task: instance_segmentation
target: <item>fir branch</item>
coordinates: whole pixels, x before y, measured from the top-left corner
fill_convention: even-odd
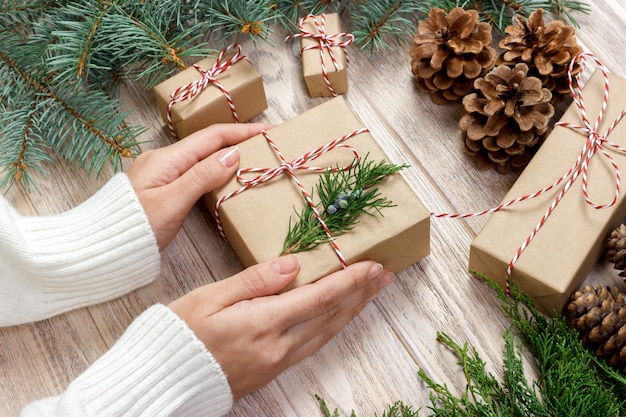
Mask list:
[[[187,66],[185,59],[207,56],[215,52],[200,40],[206,33],[206,22],[182,25],[181,21],[190,12],[176,0],[157,5],[149,2],[127,6],[88,0],[71,3],[50,20],[56,23],[51,28],[49,24],[36,25],[37,33],[34,37],[48,40],[47,62],[50,73],[54,74],[58,83],[71,83],[79,79],[95,85],[115,86],[124,78],[140,79],[148,90],[176,70],[184,70]]]
[[[353,163],[348,170],[326,171],[316,186],[316,191],[320,201],[317,206],[317,210],[333,236],[338,237],[355,227],[361,214],[373,215],[372,210],[381,215],[380,209],[393,206],[392,202],[381,195],[377,185],[381,183],[387,175],[391,175],[408,166],[388,163],[384,160],[377,163],[368,160],[366,155],[364,158]],[[313,209],[307,204],[300,214],[297,214],[298,220],[292,225],[290,220],[289,230],[285,240],[281,254],[294,253],[313,249],[321,244],[329,242],[329,238],[323,229],[314,213]]]
[[[591,13],[591,7],[579,0],[550,0],[550,6],[545,10],[554,15],[556,19],[560,19],[573,25],[576,29],[580,27],[574,16],[572,15],[571,11],[574,11],[586,14]]]
[[[338,12],[339,4],[339,0],[281,0],[276,3],[276,9],[279,14],[279,22],[283,24],[284,27],[291,31],[295,30],[297,27],[297,22],[300,17],[309,14],[318,15],[325,12]]]
[[[423,2],[423,6],[428,10],[434,7],[440,8],[448,11],[456,7],[461,7],[467,10],[476,10],[479,14],[480,19],[489,23],[497,30],[503,33],[506,27],[514,23],[512,18],[517,14],[526,17],[530,16],[533,12],[540,8],[553,15],[556,19],[560,19],[577,27],[579,27],[570,12],[575,11],[583,13],[589,13],[591,9],[583,0],[501,0],[497,1],[493,0],[427,0]]]
[[[271,27],[276,18],[280,17],[276,12],[276,3],[272,0],[253,0],[245,1],[213,0],[210,5],[213,12],[212,19],[208,26],[218,37],[218,42],[223,43],[243,34],[249,36],[254,43],[258,39],[268,40],[269,36],[273,31]]]
[[[0,135],[3,139],[0,143],[0,189],[6,190],[12,187],[16,182],[21,183],[27,192],[32,188],[37,188],[31,176],[32,170],[44,173],[43,164],[52,162],[51,151],[35,120],[37,101],[33,100],[31,108],[26,108],[14,110],[9,110],[0,104],[0,111],[3,115],[4,124],[0,126]]]
[[[404,42],[406,33],[411,33],[415,30],[417,17],[421,14],[427,14],[428,10],[422,1],[410,0],[379,0],[359,3],[351,21],[353,28],[352,32],[355,37],[355,42],[363,49],[368,49],[372,52],[389,46],[386,41],[389,36],[399,42]]]
[[[7,28],[13,30],[27,29],[31,22],[36,21],[51,10],[53,10],[64,5],[67,1],[27,0],[3,0],[0,4],[0,27]]]
[[[44,171],[41,163],[52,160],[42,156],[42,152],[52,150],[58,155],[73,161],[79,166],[98,173],[108,160],[116,167],[121,157],[131,157],[135,139],[144,129],[125,126],[124,121],[127,114],[117,111],[122,106],[115,100],[111,100],[102,92],[70,87],[65,88],[50,83],[39,55],[34,55],[41,49],[34,43],[23,43],[19,35],[10,36],[5,33],[4,45],[9,46],[14,55],[10,55],[0,48],[0,78],[9,81],[11,88],[0,91],[0,100],[4,109],[3,122],[0,126],[0,136],[7,144],[3,147],[8,152],[2,155],[2,185],[9,186],[19,179],[28,189],[30,178],[26,172],[28,168]],[[13,44],[20,43],[20,48]]]

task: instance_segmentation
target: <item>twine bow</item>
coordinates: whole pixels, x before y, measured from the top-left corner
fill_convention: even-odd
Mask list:
[[[597,132],[605,112],[609,97],[609,83],[608,72],[605,66],[591,53],[583,52],[575,56],[570,63],[568,74],[569,87],[574,101],[580,112],[582,121],[582,125],[566,122],[558,122],[554,125],[572,129],[583,134],[587,137],[583,147],[575,162],[567,172],[552,184],[534,193],[522,196],[481,212],[464,214],[430,213],[436,217],[463,218],[474,217],[496,212],[517,203],[537,197],[557,187],[567,179],[564,186],[552,202],[533,230],[516,251],[507,268],[507,275],[506,290],[508,295],[510,290],[509,285],[509,280],[515,264],[521,255],[531,242],[577,178],[582,174],[582,189],[586,203],[597,209],[603,209],[613,206],[619,197],[621,185],[621,176],[619,167],[612,156],[607,152],[607,146],[626,155],[626,149],[608,140],[608,136],[626,113],[625,107],[610,125],[604,134]],[[613,168],[615,180],[615,192],[611,201],[604,204],[595,204],[590,198],[587,190],[589,162],[598,151],[605,156]],[[587,57],[591,58],[598,66],[603,74],[604,84],[603,98],[601,109],[593,125],[588,118],[580,84],[580,78],[585,66]],[[576,76],[576,88],[572,79],[572,74],[575,64],[582,60],[581,69]]]
[[[321,14],[319,21],[316,15],[309,14],[299,20],[298,25],[300,33],[285,37],[285,41],[296,38],[307,38],[318,42],[314,44],[300,48],[300,54],[308,50],[319,49],[321,62],[322,76],[327,87],[333,96],[338,95],[331,84],[326,67],[325,49],[327,50],[332,62],[335,72],[339,71],[339,67],[334,53],[331,47],[341,47],[346,57],[346,61],[349,62],[346,47],[352,43],[354,39],[354,35],[347,33],[343,33],[327,34],[325,26],[326,14]],[[304,28],[305,21],[311,21],[318,33],[309,31]],[[342,38],[348,38],[345,40]]]
[[[167,109],[167,118],[169,130],[176,139],[178,136],[173,126],[172,113],[172,109],[175,104],[184,101],[191,101],[211,84],[215,85],[223,94],[227,101],[235,123],[239,123],[238,115],[232,98],[229,92],[217,78],[236,63],[248,57],[243,55],[239,44],[233,44],[221,50],[215,62],[212,67],[206,70],[195,64],[192,66],[201,73],[201,77],[194,81],[178,88],[171,93]],[[234,49],[236,50],[235,54],[228,59],[224,60],[225,55]]]
[[[343,268],[348,265],[331,232],[324,221],[309,193],[297,177],[295,173],[296,170],[335,172],[349,169],[358,162],[359,156],[355,148],[343,143],[350,138],[369,131],[367,128],[361,128],[338,138],[328,143],[302,155],[290,162],[287,161],[282,153],[266,131],[261,131],[264,137],[281,162],[278,166],[270,168],[242,168],[237,171],[237,179],[243,186],[223,196],[216,202],[214,211],[217,227],[222,237],[226,238],[219,216],[220,206],[227,200],[251,188],[271,180],[285,173],[289,175],[299,189],[324,231]],[[335,148],[347,148],[356,156],[351,164],[345,167],[319,167],[305,165]],[[249,179],[242,178],[245,173],[260,173],[256,177]]]

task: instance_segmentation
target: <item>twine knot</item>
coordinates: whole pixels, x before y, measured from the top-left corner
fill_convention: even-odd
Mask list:
[[[288,162],[266,130],[261,132],[263,136],[280,161],[280,165],[273,167],[251,168],[242,168],[238,170],[236,176],[238,181],[242,186],[220,198],[215,205],[214,214],[218,230],[222,237],[227,239],[220,220],[219,211],[222,204],[227,200],[251,188],[274,179],[282,174],[287,173],[296,185],[329,239],[329,242],[333,248],[343,268],[348,265],[345,259],[310,195],[295,173],[296,170],[332,172],[343,171],[350,169],[359,161],[359,155],[355,148],[344,143],[342,143],[353,137],[370,131],[366,128],[361,128],[338,138],[298,157]],[[345,148],[351,151],[355,157],[350,165],[343,167],[330,167],[308,166],[307,163],[336,148]],[[242,178],[246,173],[258,173],[258,175],[250,179]]]
[[[214,64],[208,69],[204,69],[193,63],[193,67],[201,74],[200,78],[178,88],[170,94],[170,100],[168,104],[167,112],[168,126],[170,131],[176,139],[178,136],[173,126],[172,113],[172,109],[175,104],[184,101],[191,101],[202,92],[210,85],[215,85],[223,94],[227,101],[235,123],[239,123],[238,115],[232,98],[229,92],[217,78],[229,69],[236,63],[248,57],[243,55],[239,44],[233,44],[221,50]],[[229,52],[235,48],[235,53],[227,59],[223,59]]]

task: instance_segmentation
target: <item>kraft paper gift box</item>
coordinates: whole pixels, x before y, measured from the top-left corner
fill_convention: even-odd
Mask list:
[[[326,70],[328,78],[335,94],[329,89],[324,78],[322,70],[322,60],[318,41],[305,37],[301,37],[302,59],[302,69],[304,78],[310,97],[326,97],[346,93],[348,90],[348,61],[344,49],[338,46],[334,46],[330,48],[335,58],[337,65],[337,70],[333,63],[329,48],[324,48],[321,50],[324,55],[324,66]],[[342,34],[341,22],[337,13],[325,14],[325,19],[324,30],[327,35]],[[303,30],[312,33],[318,34],[319,32],[314,21],[321,22],[321,16],[315,16],[303,19],[301,25]],[[338,37],[332,41],[342,42],[342,38]],[[304,50],[308,47],[313,47],[313,49]]]
[[[429,254],[430,213],[398,172],[386,177],[379,186],[380,192],[397,206],[381,209],[383,216],[361,215],[354,229],[335,239],[348,264],[359,260],[374,259],[397,273]],[[280,254],[290,221],[294,222],[306,203],[302,194],[288,173],[284,173],[269,181],[251,188],[223,202],[219,210],[219,218],[231,246],[246,267],[275,258]],[[363,127],[363,125],[342,97],[337,97],[268,130],[269,137],[274,141],[286,160],[290,161],[312,150]],[[339,259],[329,243],[325,243],[312,250],[297,253],[302,263],[301,271],[294,284],[299,286],[312,282],[342,268]],[[280,161],[264,137],[260,134],[238,145],[241,157],[239,169],[259,167],[270,168],[280,165]],[[390,161],[369,133],[362,133],[348,139],[345,144],[356,148],[361,159],[367,155],[367,161]],[[308,166],[323,167],[349,166],[355,155],[345,148],[336,148],[307,163]],[[235,178],[221,188],[205,196],[205,200],[212,213],[217,200],[242,186]],[[295,174],[309,192],[313,190],[323,172],[296,170]],[[317,204],[320,200],[313,193],[313,201]]]
[[[178,138],[182,138],[210,125],[218,123],[234,123],[233,113],[225,95],[214,83],[209,83],[205,89],[191,100],[178,102],[172,106],[172,122]],[[245,122],[260,114],[268,107],[261,74],[254,67],[248,60],[243,58],[221,73],[216,78],[230,94],[235,107],[239,122]],[[191,65],[190,67],[154,87],[157,106],[165,123],[168,124],[168,105],[170,101],[170,95],[177,89],[200,79],[202,75],[200,71]],[[206,58],[195,64],[204,70],[209,70],[218,58]],[[236,51],[231,51],[223,56],[225,61],[233,55]]]
[[[579,288],[602,253],[611,230],[618,226],[626,216],[626,194],[623,188],[616,204],[609,208],[597,209],[586,203],[582,187],[582,174],[575,181],[514,265],[511,278],[519,288],[533,298],[537,308],[545,314],[561,313],[571,294]],[[565,184],[565,179],[557,188],[536,198],[521,202],[493,214],[471,244],[468,269],[482,273],[504,286],[507,267],[518,249],[535,227]],[[536,192],[553,183],[571,168],[583,147],[587,135],[558,125],[550,134],[503,200],[507,201]],[[615,174],[606,158],[598,151],[591,161],[589,168],[588,193],[593,203],[600,205],[611,202],[616,190]],[[626,105],[626,81],[609,74],[611,91],[606,112],[598,129],[602,135]],[[589,120],[594,123],[601,108],[604,86],[602,72],[596,71],[583,88],[583,97]],[[626,147],[626,122],[621,122],[606,139]],[[582,121],[579,110],[573,102],[562,117],[561,121],[581,125]],[[626,155],[609,149],[622,172],[626,172]]]

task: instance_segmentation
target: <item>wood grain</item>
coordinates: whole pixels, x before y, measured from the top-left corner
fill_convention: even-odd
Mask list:
[[[473,344],[495,374],[501,374],[502,333],[508,326],[490,289],[466,273],[470,242],[488,218],[483,217],[468,220],[432,219],[431,255],[397,275],[396,282],[389,287],[322,350],[286,371],[268,386],[236,402],[229,416],[322,416],[314,396],[322,395],[332,408],[337,407],[347,416],[353,408],[359,415],[380,415],[386,406],[400,399],[417,408],[429,405],[428,392],[416,374],[422,368],[432,377],[458,391],[465,386],[454,356],[434,339],[441,329],[458,341]],[[220,239],[206,207],[197,203],[178,236],[164,252],[161,279],[116,300],[33,324],[0,329],[0,416],[16,416],[26,402],[61,392],[67,384],[109,348],[138,314],[154,303],[165,303],[200,285],[222,279],[243,269],[227,243]],[[350,90],[345,97],[394,162],[406,162],[412,167],[402,173],[426,205],[434,212],[474,212],[497,205],[519,174],[502,175],[478,170],[464,153],[458,122],[463,110],[459,104],[438,106],[415,88],[409,65],[408,45],[370,55],[350,48]],[[284,44],[278,35],[274,45],[244,43],[244,51],[263,75],[269,108],[254,120],[278,124],[326,100],[309,98],[303,82],[297,43]],[[97,178],[62,162],[49,167],[51,176],[36,179],[41,191],[28,194],[16,186],[6,196],[24,214],[44,214],[60,212],[79,204],[104,184],[113,172],[107,171]],[[626,78],[626,59],[622,51],[626,41],[626,4],[621,0],[594,0],[591,15],[575,14],[581,26],[576,32],[580,43],[600,58],[612,73]],[[159,117],[152,92],[131,83],[123,92],[123,100],[131,114],[128,123],[146,126],[144,150],[166,145],[173,142]],[[617,280],[609,265],[600,261],[588,278],[588,282],[607,282]]]

